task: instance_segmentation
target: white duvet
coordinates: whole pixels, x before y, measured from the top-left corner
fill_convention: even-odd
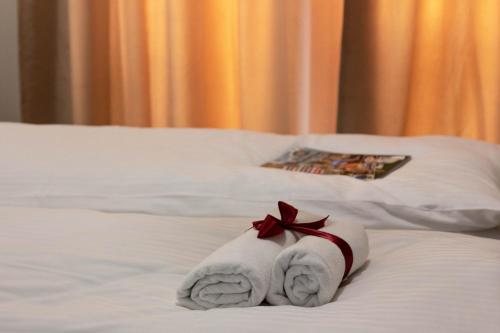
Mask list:
[[[431,231],[391,230],[369,230],[370,260],[337,293],[333,302],[317,308],[307,308],[288,306],[268,306],[192,311],[175,305],[175,291],[188,271],[218,247],[239,235],[250,226],[251,218],[209,218],[165,217],[135,214],[114,214],[83,210],[55,210],[40,208],[0,208],[0,332],[286,332],[499,332],[500,323],[500,241],[472,236]]]

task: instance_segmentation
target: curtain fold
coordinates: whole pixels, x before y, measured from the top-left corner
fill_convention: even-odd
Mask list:
[[[49,8],[40,9],[48,3],[35,0],[20,0],[21,32],[20,36],[23,92],[23,120],[29,122],[56,122],[83,124],[112,124],[138,126],[174,126],[239,128],[280,133],[336,132],[336,121],[343,5],[343,0],[87,0],[51,0]],[[54,77],[65,78],[57,83]],[[38,58],[39,53],[46,54],[44,58]],[[50,93],[36,92],[39,88]],[[50,30],[42,29],[48,23]]]
[[[395,135],[410,135],[441,134],[462,136],[500,143],[500,2],[495,0],[369,0],[351,0],[346,3],[341,76],[341,87],[339,113],[339,131]]]
[[[72,117],[68,112],[71,108],[70,71],[68,37],[66,10],[64,4],[56,1],[22,0],[18,2],[19,16],[19,45],[20,83],[22,120],[37,123],[49,123],[53,122],[64,123],[71,122]]]

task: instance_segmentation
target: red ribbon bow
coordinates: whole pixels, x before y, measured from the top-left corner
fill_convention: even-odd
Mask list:
[[[278,205],[281,217],[280,219],[268,214],[264,220],[257,221],[252,223],[254,228],[259,231],[257,237],[262,239],[278,235],[286,229],[300,232],[309,235],[325,238],[338,246],[343,254],[345,261],[345,271],[343,277],[343,279],[347,277],[351,269],[353,261],[353,253],[349,244],[341,238],[332,234],[318,230],[324,226],[328,216],[320,220],[306,223],[294,224],[298,213],[298,210],[294,207],[279,200]]]

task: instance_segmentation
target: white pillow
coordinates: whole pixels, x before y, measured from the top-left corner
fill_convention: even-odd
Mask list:
[[[194,129],[156,129],[7,124],[0,124],[0,205],[86,208],[108,211],[135,212],[169,215],[200,216],[240,216],[261,217],[274,208],[279,199],[309,210],[337,218],[346,218],[370,227],[399,228],[425,228],[453,231],[468,231],[486,229],[500,225],[500,147],[494,144],[449,137],[386,137],[362,135],[319,135],[287,136],[232,130]],[[363,181],[344,176],[316,175],[259,167],[263,163],[276,158],[293,147],[307,147],[346,153],[405,154],[413,156],[409,163],[381,180]]]

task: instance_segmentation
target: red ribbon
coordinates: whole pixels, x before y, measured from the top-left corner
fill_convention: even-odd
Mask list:
[[[332,234],[318,230],[324,226],[328,216],[320,220],[306,223],[294,224],[298,213],[298,210],[294,207],[284,202],[280,201],[278,203],[281,219],[279,219],[271,215],[267,215],[264,220],[253,222],[253,227],[259,231],[257,237],[262,239],[278,235],[286,229],[300,232],[309,235],[325,238],[338,246],[343,254],[345,261],[345,271],[343,277],[343,279],[347,277],[351,269],[353,262],[353,253],[349,244],[341,238]]]

